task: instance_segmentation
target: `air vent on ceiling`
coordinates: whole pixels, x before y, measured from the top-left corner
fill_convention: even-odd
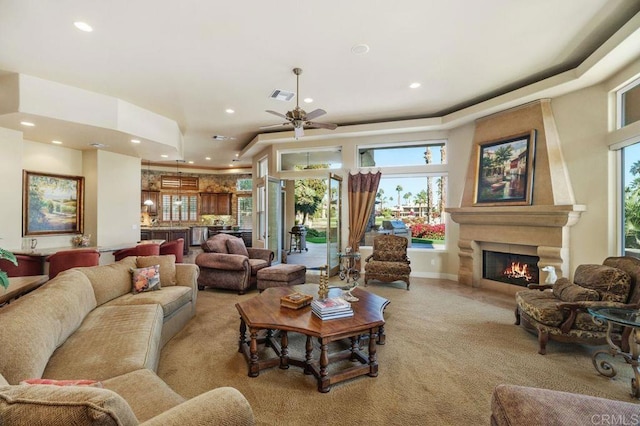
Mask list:
[[[89,145],[95,148],[105,148],[109,146],[107,145],[102,143],[98,143],[96,142],[94,143],[90,143]]]
[[[271,93],[270,98],[283,101],[290,101],[295,95],[295,93],[287,91],[276,89]]]
[[[212,139],[219,141],[234,140],[237,138],[228,136],[220,135],[215,135],[211,137],[213,138]]]

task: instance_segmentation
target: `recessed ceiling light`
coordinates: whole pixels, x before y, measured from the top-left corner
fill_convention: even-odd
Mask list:
[[[233,167],[233,165],[231,164],[229,164],[229,167]]]
[[[168,155],[164,154],[162,154],[161,157],[164,158],[168,158]]]
[[[356,55],[362,55],[366,54],[370,51],[370,47],[366,44],[356,44],[358,45],[354,45],[351,49],[351,52]]]
[[[236,152],[235,157],[239,157],[239,153],[237,153]]]
[[[313,101],[313,99],[311,98],[305,98],[303,101],[306,103],[312,103]]]
[[[236,112],[232,109],[229,108],[225,110],[226,113],[231,114],[235,113]]]
[[[194,164],[194,161],[188,161],[188,164]]]
[[[408,86],[412,89],[415,89],[421,87],[421,83],[417,82],[413,82],[415,83],[412,83]]]
[[[62,142],[58,140],[52,140],[52,144],[56,144],[58,145],[62,144]]]
[[[24,126],[30,127],[34,127],[35,125],[34,123],[27,121],[21,121],[20,124]]]
[[[90,25],[85,22],[80,21],[76,21],[75,23],[74,21],[74,26],[78,29],[85,32],[91,32],[94,30],[93,29]]]
[[[131,139],[131,142],[135,144],[140,144],[141,142],[140,140],[136,139]]]
[[[205,160],[209,161],[210,159],[211,161],[211,157],[205,157]]]

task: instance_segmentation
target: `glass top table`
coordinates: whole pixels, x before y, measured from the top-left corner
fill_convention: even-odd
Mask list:
[[[640,353],[639,347],[640,343],[639,333],[640,323],[640,310],[632,308],[598,307],[593,307],[586,309],[592,317],[594,322],[599,325],[607,324],[606,339],[610,349],[596,351],[592,357],[593,364],[598,373],[607,377],[614,377],[617,373],[613,364],[605,359],[598,361],[599,357],[607,355],[613,357],[620,355],[632,369],[635,377],[631,379],[631,395],[636,398],[640,398],[640,362],[638,361]],[[620,337],[620,344],[614,341],[612,335],[615,327],[618,335],[620,326],[624,327]],[[629,341],[627,346],[625,339]]]

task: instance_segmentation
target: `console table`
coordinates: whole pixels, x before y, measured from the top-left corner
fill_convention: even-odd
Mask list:
[[[48,281],[48,275],[35,275],[37,276],[13,277],[9,278],[9,287],[3,291],[0,287],[0,306],[1,306],[39,287]]]

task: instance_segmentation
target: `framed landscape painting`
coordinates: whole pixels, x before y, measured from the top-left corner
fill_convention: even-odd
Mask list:
[[[70,234],[83,233],[84,178],[80,176],[55,175],[28,171],[23,171],[23,236],[36,235]]]
[[[501,140],[480,143],[477,150],[478,154],[478,165],[476,175],[476,182],[475,205],[530,205],[533,186],[536,130],[529,133],[518,135]]]

